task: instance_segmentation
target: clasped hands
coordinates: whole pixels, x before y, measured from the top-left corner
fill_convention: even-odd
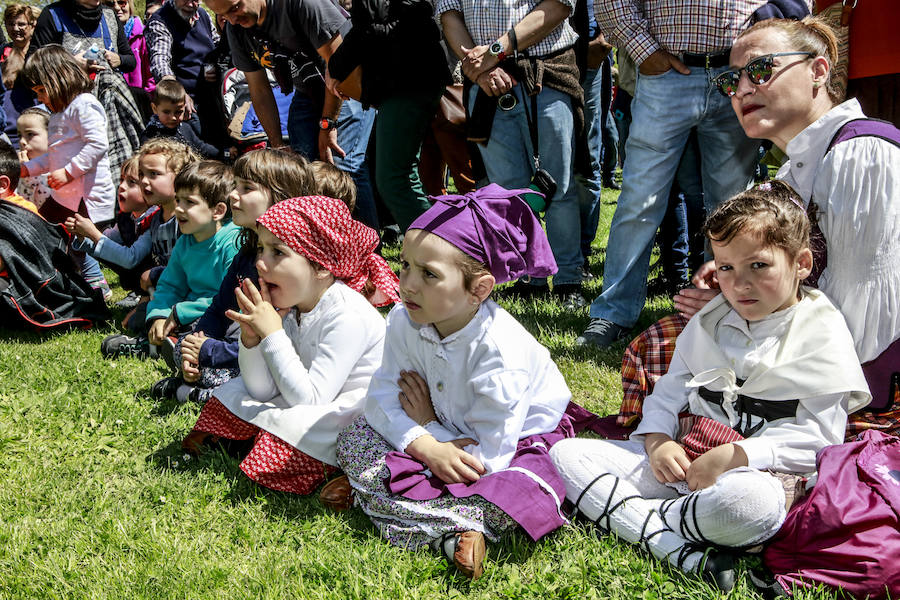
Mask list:
[[[496,56],[490,54],[488,45],[480,45],[471,49],[461,46],[464,57],[462,61],[462,70],[464,75],[479,86],[489,96],[501,96],[509,92],[516,85],[517,81],[501,67]]]
[[[255,347],[263,339],[283,328],[282,321],[289,309],[276,309],[272,304],[268,288],[264,280],[260,280],[258,289],[250,279],[244,279],[239,286],[235,288],[236,299],[241,312],[226,310],[226,316],[239,324],[241,328],[241,342],[247,348]]]
[[[408,445],[405,451],[411,456],[423,462],[433,474],[446,483],[462,483],[476,481],[487,471],[479,460],[462,448],[478,443],[470,438],[462,438],[446,442],[439,442],[430,434],[418,438]],[[402,407],[408,416],[422,427],[432,421],[437,420],[426,381],[415,371],[401,371],[397,383],[401,390],[398,395]]]
[[[657,480],[662,483],[673,483],[685,480],[692,491],[707,488],[714,484],[719,475],[731,469],[748,465],[747,457],[741,447],[731,443],[720,445],[708,451],[691,462],[683,447],[665,434],[653,433],[646,436],[645,445],[649,458],[650,465]]]

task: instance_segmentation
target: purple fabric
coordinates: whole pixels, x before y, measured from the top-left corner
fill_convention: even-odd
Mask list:
[[[455,195],[432,197],[433,206],[410,225],[409,229],[421,229],[438,235],[468,255],[487,266],[497,283],[504,283],[525,276],[544,278],[555,273],[557,268],[549,243],[538,219],[520,195],[532,190],[508,190],[496,184],[491,184],[463,196]]]
[[[391,476],[385,481],[389,491],[412,500],[430,500],[448,493],[457,498],[462,498],[478,495],[499,507],[517,522],[535,541],[566,523],[555,498],[532,478],[518,471],[505,470],[490,474],[471,484],[446,484],[435,476],[426,474],[426,466],[403,452],[393,451],[385,458]],[[509,466],[524,469],[534,474],[553,488],[561,503],[565,496],[565,487],[548,454],[549,448],[561,439],[574,437],[575,433],[570,412],[581,408],[571,402],[554,432],[533,435],[520,440],[515,454]]]
[[[130,73],[123,73],[126,82],[129,86],[143,89],[149,93],[155,89],[156,84],[149,67],[149,58],[147,44],[144,34],[144,26],[139,17],[134,16],[133,18],[133,24],[131,32],[129,36],[129,44],[136,60],[136,67]]]
[[[782,587],[790,594],[792,586],[815,586],[822,583],[840,589],[857,598],[900,598],[900,568],[896,565],[900,551],[900,438],[869,429],[861,435],[859,441],[825,447],[817,456],[818,480],[810,493],[792,506],[781,529],[764,551],[764,561]]]

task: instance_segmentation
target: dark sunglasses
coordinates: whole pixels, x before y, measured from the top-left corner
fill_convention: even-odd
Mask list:
[[[713,84],[723,96],[730,98],[736,95],[742,71],[747,73],[749,81],[755,85],[765,84],[772,78],[775,57],[799,55],[803,55],[809,58],[814,58],[816,54],[808,52],[794,51],[796,52],[783,52],[764,55],[751,60],[742,68],[721,73],[713,79]]]

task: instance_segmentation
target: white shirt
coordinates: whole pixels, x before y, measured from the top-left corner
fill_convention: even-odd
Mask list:
[[[360,294],[339,281],[327,289],[312,311],[299,314],[293,309],[283,320],[283,329],[268,336],[250,350],[240,344],[239,357],[241,376],[226,383],[215,391],[215,397],[235,415],[269,432],[314,458],[336,466],[335,449],[337,434],[362,413],[364,399],[371,377],[381,362],[385,332],[385,321],[377,310]]]
[[[113,219],[116,195],[115,186],[112,181],[108,157],[108,138],[106,113],[100,103],[90,92],[77,95],[61,112],[50,114],[48,129],[48,152],[24,163],[31,177],[63,168],[73,177],[72,181],[53,191],[54,200],[76,211],[83,197],[90,217],[94,223]]]
[[[819,224],[827,245],[827,265],[817,285],[833,302],[845,317],[861,361],[867,362],[875,358],[900,336],[900,148],[876,137],[859,137],[838,144],[826,154],[829,143],[839,128],[847,121],[864,117],[857,100],[853,99],[835,107],[791,140],[785,149],[790,159],[779,171],[777,176],[792,185],[808,205],[811,199],[818,206]]]
[[[369,390],[365,413],[368,423],[396,448],[402,450],[419,437],[430,433],[440,442],[469,437],[479,442],[477,446],[468,446],[464,449],[480,460],[489,473],[508,467],[519,440],[531,435],[553,431],[558,425],[571,397],[566,383],[547,350],[510,315],[492,300],[483,303],[474,317],[463,329],[441,339],[432,325],[415,325],[402,305],[395,306],[387,318],[387,337],[383,363],[373,378]],[[400,389],[397,384],[402,369],[416,371],[427,383],[438,421],[422,427],[407,416],[398,399]]]
[[[770,421],[752,436],[736,443],[746,452],[749,467],[797,473],[814,473],[816,452],[827,445],[842,443],[847,423],[847,414],[869,403],[870,397],[852,342],[841,315],[820,291],[804,288],[804,297],[799,303],[754,322],[748,322],[739,316],[721,295],[706,305],[689,323],[677,340],[675,352],[667,374],[658,380],[651,395],[645,399],[642,420],[632,437],[658,432],[676,438],[678,431],[678,414],[684,410],[735,427],[739,422],[734,407],[737,393],[763,400],[799,400],[796,416]],[[697,390],[701,385],[710,390],[722,392],[725,398],[722,406],[701,398]],[[763,419],[753,416],[749,426],[755,426]]]

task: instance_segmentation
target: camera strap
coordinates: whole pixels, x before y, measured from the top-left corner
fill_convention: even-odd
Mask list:
[[[540,163],[539,138],[537,124],[537,100],[536,95],[531,97],[530,102],[527,94],[523,88],[522,95],[524,106],[524,110],[532,144],[532,150],[535,173],[541,169]]]

